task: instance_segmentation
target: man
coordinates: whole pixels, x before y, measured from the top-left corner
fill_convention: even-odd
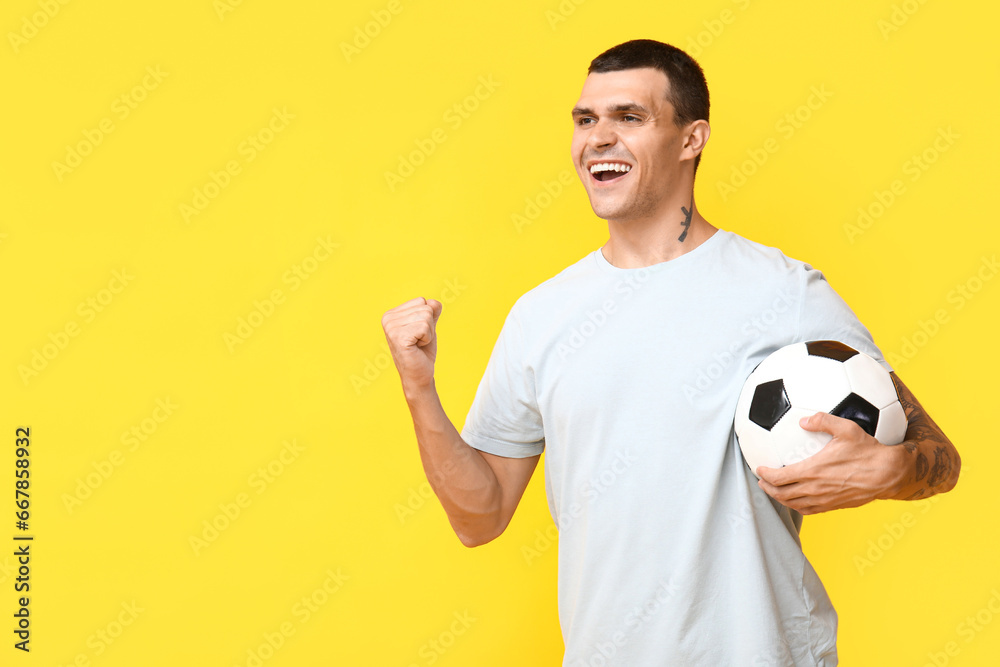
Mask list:
[[[829,432],[834,438],[813,458],[779,469],[759,468],[760,482],[743,462],[731,425],[742,383],[760,360],[783,345],[802,340],[837,339],[886,363],[868,332],[816,269],[711,225],[699,213],[693,199],[694,174],[710,133],[708,91],[701,68],[684,52],[660,42],[637,40],[616,46],[594,60],[573,113],[572,157],[596,215],[609,221],[608,243],[521,297],[507,316],[461,435],[445,415],[434,388],[435,325],[443,306],[419,297],[385,313],[383,324],[411,413],[425,471],[463,545],[476,546],[500,536],[508,524],[544,448],[547,500],[559,530],[559,609],[568,665],[769,665],[836,665],[836,614],[818,578],[802,553],[798,533],[803,515],[864,504],[878,498],[914,499],[950,490],[957,480],[961,460],[954,448],[901,381],[893,375],[908,416],[907,441],[896,447],[883,446],[852,422],[822,413],[801,421],[804,429]],[[695,381],[711,367],[711,384]]]

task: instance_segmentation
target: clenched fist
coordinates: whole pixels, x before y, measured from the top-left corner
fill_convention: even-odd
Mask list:
[[[443,308],[440,301],[418,297],[402,304],[386,312],[382,318],[382,324],[394,362],[399,373],[404,387],[421,388],[429,386],[433,383],[433,372],[437,346],[435,326]]]

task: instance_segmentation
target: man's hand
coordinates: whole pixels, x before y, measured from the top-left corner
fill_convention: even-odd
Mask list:
[[[956,485],[961,470],[961,459],[955,447],[896,374],[892,371],[891,376],[908,422],[904,441],[898,445],[884,446],[851,421],[824,413],[819,413],[799,421],[804,430],[829,432],[832,438],[821,451],[806,459],[780,469],[760,467],[756,471],[760,478],[759,487],[783,504],[804,514],[812,514],[836,509],[860,506],[876,499],[914,500],[949,491]]]
[[[832,435],[832,439],[817,453],[801,461],[778,469],[761,466],[756,471],[761,478],[759,485],[765,492],[786,506],[806,515],[837,509],[860,506],[878,498],[888,498],[900,474],[891,447],[881,444],[853,421],[825,413],[817,413],[799,421],[802,428],[809,431],[821,431]]]
[[[434,364],[437,350],[436,323],[444,307],[439,301],[418,297],[402,304],[386,312],[382,318],[382,323],[393,360],[400,375],[405,390],[409,388],[426,388],[433,383]]]

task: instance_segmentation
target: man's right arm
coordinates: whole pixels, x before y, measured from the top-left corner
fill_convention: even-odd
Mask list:
[[[477,450],[464,441],[444,411],[434,384],[433,369],[437,351],[436,322],[442,311],[442,303],[417,297],[383,314],[382,323],[394,362],[399,372],[405,397],[412,416],[421,459],[430,485],[439,499],[455,532],[463,544],[470,547],[481,545],[499,536],[508,525],[540,457],[511,458],[498,456]]]

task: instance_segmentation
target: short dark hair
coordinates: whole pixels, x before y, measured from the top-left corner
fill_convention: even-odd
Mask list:
[[[698,63],[684,51],[668,44],[648,39],[640,39],[626,42],[613,47],[598,56],[591,63],[587,73],[602,73],[649,67],[654,68],[664,73],[669,81],[667,99],[675,109],[674,122],[677,127],[682,127],[693,121],[701,119],[708,121],[710,104],[708,87],[703,71]],[[695,174],[701,158],[699,153],[694,162]]]

